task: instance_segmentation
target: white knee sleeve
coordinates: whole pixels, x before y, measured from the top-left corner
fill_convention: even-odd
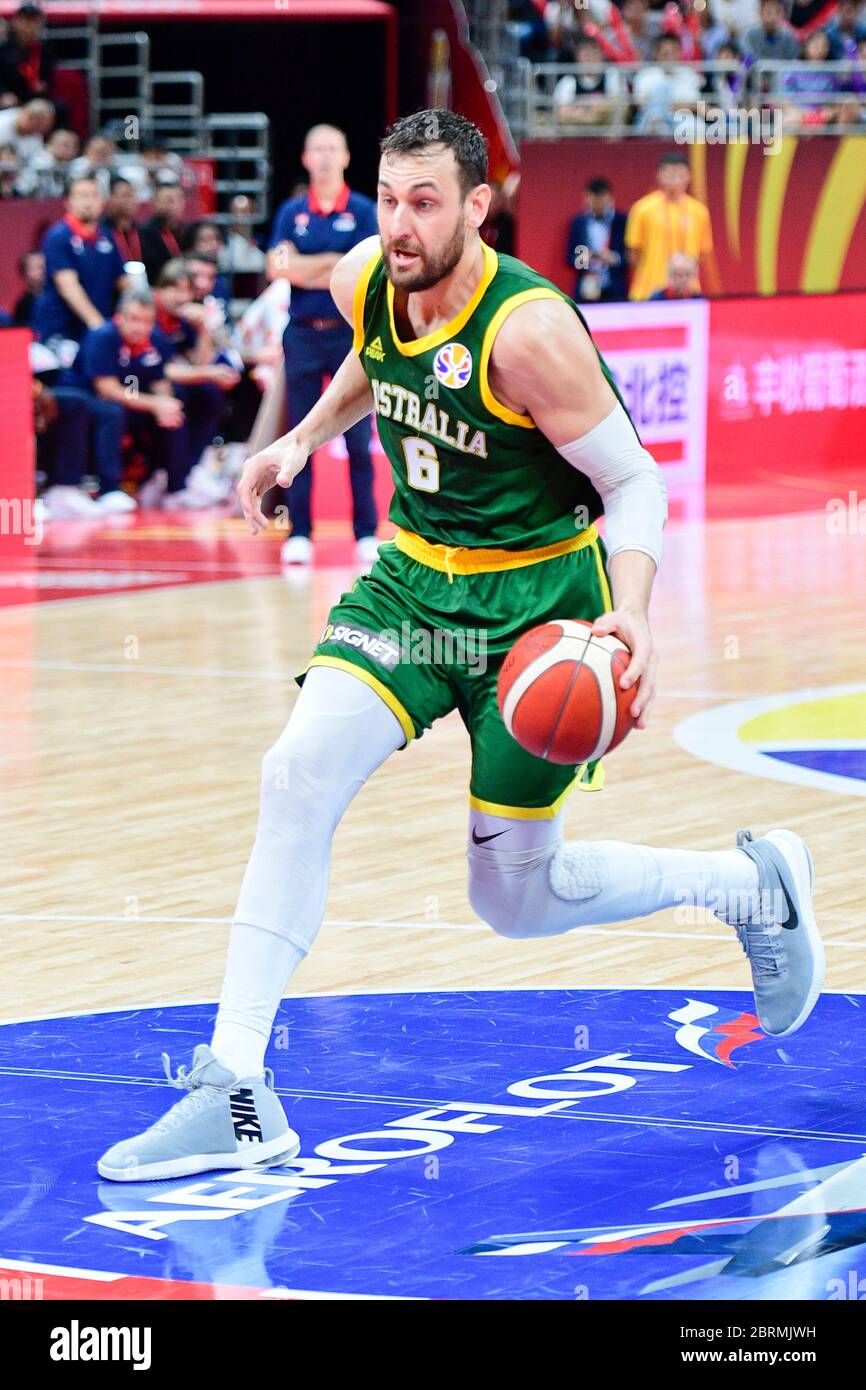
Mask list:
[[[604,882],[604,861],[591,843],[563,844],[561,838],[561,817],[538,821],[518,821],[472,812],[470,818],[468,895],[474,911],[500,935],[517,938],[558,934],[581,924],[581,908],[600,893]]]
[[[287,727],[263,759],[259,823],[254,848],[246,870],[234,920],[280,935],[306,954],[319,928],[327,894],[331,841],[335,827],[352,798],[375,768],[405,742],[405,735],[395,715],[372,689],[350,673],[326,667],[314,667],[308,674]]]

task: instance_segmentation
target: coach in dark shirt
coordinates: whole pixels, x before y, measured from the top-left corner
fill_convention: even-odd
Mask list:
[[[101,220],[103,200],[95,180],[82,176],[70,183],[66,215],[45,233],[42,248],[45,258],[46,285],[34,306],[33,329],[45,343],[54,338],[81,340],[87,330],[99,327],[110,315],[123,280],[123,262],[114,242]]]
[[[180,256],[184,229],[185,196],[181,184],[174,182],[166,182],[158,185],[153,198],[153,215],[140,229],[142,257],[150,284],[156,285],[161,270],[167,262]]]
[[[597,177],[587,183],[585,191],[585,209],[573,219],[569,229],[566,250],[566,263],[576,274],[574,297],[577,302],[601,301],[621,301],[627,299],[626,255],[625,238],[626,214],[616,210],[611,184],[605,178]]]
[[[287,278],[291,285],[290,320],[284,335],[288,428],[294,428],[313,407],[321,394],[324,374],[334,376],[352,347],[352,331],[340,314],[329,292],[330,273],[338,260],[363,239],[378,233],[375,203],[350,189],[343,180],[350,156],[343,131],[321,124],[307,133],[302,161],[310,177],[310,190],[283,203],[275,216],[268,259],[269,278]],[[349,457],[357,560],[366,564],[375,560],[377,516],[373,494],[373,469],[370,456],[371,420],[367,417],[344,434]],[[293,530],[281,553],[285,562],[305,564],[312,558],[310,498],[313,468],[310,460],[285,494]]]

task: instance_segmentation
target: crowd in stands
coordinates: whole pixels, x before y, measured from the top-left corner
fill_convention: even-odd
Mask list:
[[[866,0],[691,0],[516,0],[511,0],[510,17],[521,55],[535,63],[580,64],[585,71],[561,76],[552,94],[556,122],[577,127],[609,124],[615,113],[648,133],[672,133],[678,112],[698,109],[698,102],[726,113],[750,100],[781,109],[791,129],[847,125],[866,122]],[[752,71],[757,63],[776,62],[790,65],[775,81]],[[818,70],[811,64],[842,63],[844,68]],[[641,65],[627,70],[621,65]]]
[[[266,255],[251,233],[257,210],[245,194],[232,199],[230,225],[189,216],[182,158],[154,142],[121,148],[108,132],[96,132],[83,140],[67,122],[69,111],[53,90],[54,59],[38,6],[22,5],[0,35],[0,198],[64,199],[64,214],[45,227],[19,262],[20,291],[13,303],[0,307],[0,326],[31,329],[38,465],[48,484],[43,497],[50,517],[87,517],[134,510],[140,503],[175,508],[212,505],[231,490],[226,470],[202,467],[210,449],[241,448],[281,355],[281,335],[288,317],[288,284],[266,287]]]

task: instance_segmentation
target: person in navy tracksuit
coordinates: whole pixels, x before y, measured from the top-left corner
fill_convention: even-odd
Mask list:
[[[318,125],[307,133],[302,161],[310,176],[310,190],[281,204],[273,224],[268,261],[270,278],[284,277],[291,283],[290,320],[284,334],[288,428],[293,428],[312,409],[321,394],[324,374],[334,375],[351,349],[353,332],[341,316],[328,290],[331,270],[338,260],[360,241],[378,233],[375,203],[348,188],[343,177],[350,158],[344,133],[328,125]],[[375,559],[377,516],[373,492],[373,468],[370,455],[371,423],[369,415],[345,433],[353,501],[353,523],[357,558],[365,564]],[[281,553],[284,561],[305,564],[312,559],[310,498],[313,474],[310,460],[283,496],[289,510],[292,532]]]
[[[110,317],[124,277],[123,261],[110,231],[101,221],[104,202],[96,181],[89,177],[72,179],[69,187],[65,217],[46,231],[42,246],[45,259],[45,287],[34,304],[32,325],[35,333],[46,344],[65,339],[80,342],[87,331],[100,326]]]

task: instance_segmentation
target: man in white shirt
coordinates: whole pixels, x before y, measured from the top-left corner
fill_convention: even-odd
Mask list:
[[[51,102],[38,98],[22,106],[14,106],[0,110],[0,146],[11,145],[24,164],[42,152],[44,148],[44,138],[52,129],[56,113]]]
[[[675,34],[663,34],[657,39],[654,50],[655,63],[637,73],[633,85],[634,104],[638,108],[635,124],[636,129],[672,132],[675,121],[675,112],[685,109],[694,109],[701,93],[702,80],[698,70],[682,62],[680,40]]]

